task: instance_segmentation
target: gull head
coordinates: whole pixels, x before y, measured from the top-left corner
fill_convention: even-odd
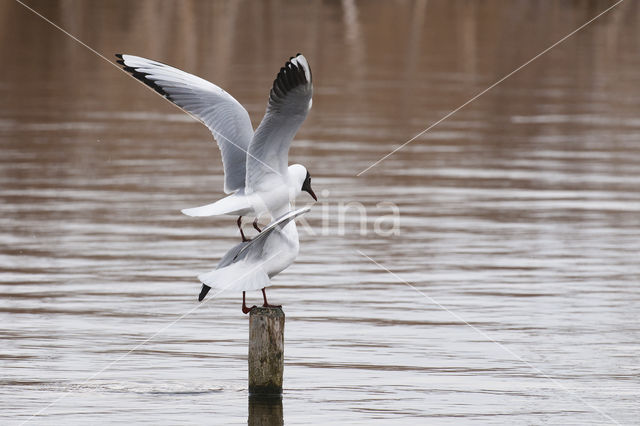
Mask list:
[[[315,201],[317,201],[317,197],[314,192],[311,186],[311,177],[309,173],[305,167],[299,164],[295,164],[288,167],[289,181],[289,185],[293,192],[294,198],[303,191],[308,192]]]

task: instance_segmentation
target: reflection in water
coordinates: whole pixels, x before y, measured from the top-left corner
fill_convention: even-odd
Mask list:
[[[248,410],[248,426],[280,426],[284,425],[283,414],[282,395],[270,395],[266,396],[260,395],[249,395],[248,400],[249,407]]]
[[[430,424],[434,423],[585,424],[607,420],[592,405],[623,423],[637,423],[639,350],[640,156],[640,2],[625,2],[360,177],[360,171],[612,4],[608,0],[548,2],[512,1],[391,1],[135,1],[32,0],[28,3],[108,57],[123,51],[166,62],[215,82],[246,105],[255,126],[262,117],[274,70],[297,51],[309,58],[316,82],[313,108],[291,148],[290,161],[311,165],[317,192],[327,194],[306,218],[315,234],[302,232],[299,261],[275,279],[271,299],[288,310],[284,387],[288,424]],[[221,196],[222,170],[219,153],[207,129],[14,2],[0,2],[0,300],[0,424],[17,423],[64,395],[29,425],[102,423],[193,423],[244,424],[262,410],[282,422],[282,404],[247,404],[247,318],[239,313],[236,293],[214,298],[114,364],[110,364],[194,307],[199,287],[194,275],[210,270],[238,237],[233,218],[187,218],[178,211]],[[357,253],[368,255],[527,361],[519,360]],[[379,202],[392,202],[400,210],[400,235],[373,233]],[[359,210],[350,209],[340,233],[339,207],[352,201],[367,207],[367,235],[360,235]],[[248,293],[250,304],[262,298]]]

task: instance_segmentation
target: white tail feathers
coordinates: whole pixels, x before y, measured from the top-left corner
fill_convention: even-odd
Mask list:
[[[201,217],[223,215],[238,215],[240,216],[250,214],[254,211],[251,206],[247,197],[232,194],[216,202],[203,206],[181,210],[182,213],[188,216],[197,217]]]
[[[252,265],[245,262],[241,261],[222,268],[198,275],[198,278],[202,283],[219,291],[243,291],[258,290],[271,285],[270,279],[264,270],[260,265]]]

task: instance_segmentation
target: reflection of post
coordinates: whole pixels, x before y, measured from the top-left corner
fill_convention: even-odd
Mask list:
[[[282,399],[281,395],[249,395],[248,424],[250,426],[280,426],[284,425],[283,414]]]
[[[249,350],[248,362],[249,374],[249,393],[253,395],[278,395],[282,393],[283,373],[284,332],[285,316],[280,307],[255,307],[250,311]]]

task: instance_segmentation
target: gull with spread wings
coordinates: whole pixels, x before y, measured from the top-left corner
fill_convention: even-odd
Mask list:
[[[117,54],[118,60],[125,70],[201,121],[210,129],[220,148],[224,170],[224,191],[228,196],[216,202],[199,207],[181,210],[188,216],[239,215],[237,222],[243,241],[246,241],[241,225],[242,216],[251,215],[256,218],[253,223],[258,232],[257,219],[263,214],[279,217],[290,210],[290,203],[303,191],[307,191],[317,202],[317,198],[311,186],[311,177],[306,168],[299,164],[288,166],[288,152],[292,140],[311,108],[313,91],[311,70],[304,56],[300,54],[290,58],[280,70],[271,89],[265,116],[254,133],[248,113],[240,103],[224,90],[208,81],[165,64],[133,55]]]

